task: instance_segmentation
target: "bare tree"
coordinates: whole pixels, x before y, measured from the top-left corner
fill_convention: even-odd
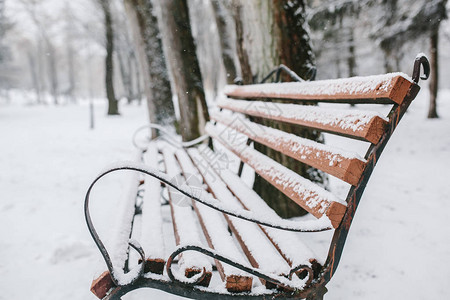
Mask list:
[[[234,60],[235,56],[235,49],[232,45],[233,41],[228,28],[228,19],[229,17],[226,8],[222,2],[218,0],[211,0],[213,10],[218,32],[219,33],[221,50],[222,60],[225,68],[227,81],[228,84],[232,84],[237,76],[237,72],[235,62]]]
[[[50,87],[50,91],[52,95],[54,104],[59,104],[58,95],[59,91],[58,84],[58,79],[56,51],[46,25],[43,21],[48,19],[50,17],[42,15],[42,11],[38,16],[37,11],[38,0],[20,0],[36,27],[38,31],[39,37],[42,39],[47,59],[47,74],[49,81]]]
[[[69,2],[66,2],[65,7],[66,18],[65,31],[65,41],[67,60],[67,68],[68,86],[65,93],[69,98],[71,102],[75,103],[76,99],[74,94],[76,86],[75,85],[75,52],[73,44],[74,40],[74,31],[75,19],[72,13],[71,7]]]
[[[119,64],[119,69],[121,77],[122,84],[124,91],[124,96],[130,104],[134,98],[133,85],[133,76],[130,56],[131,56],[132,49],[126,39],[120,38],[116,34],[115,48],[115,52],[117,55],[117,60]],[[122,31],[124,31],[122,26],[117,26],[117,30],[122,27]]]
[[[173,80],[173,84],[177,94],[180,112],[180,117],[179,130],[183,140],[192,140],[204,133],[204,127],[209,118],[205,97],[200,69],[196,53],[196,48],[192,34],[188,8],[186,0],[166,0],[161,1],[162,15],[162,22],[166,38],[163,42],[167,42],[169,51],[169,64]]]
[[[439,32],[439,24],[431,31],[430,38],[430,55],[431,53],[430,62],[431,66],[430,87],[430,100],[428,114],[427,118],[438,118],[437,107],[438,82],[439,78],[439,65],[438,61],[439,57],[438,47],[439,43],[438,44]]]
[[[5,61],[8,51],[7,47],[4,44],[4,37],[9,26],[5,16],[5,0],[0,0],[0,63],[4,61]]]
[[[158,26],[158,21],[151,1],[137,0],[125,0],[125,6],[128,17],[133,29],[135,43],[138,55],[140,70],[144,80],[144,85],[150,121],[158,124],[174,126],[175,113],[170,82]]]
[[[36,103],[41,105],[42,101],[41,90],[41,85],[39,79],[39,72],[37,64],[35,55],[29,50],[28,49],[27,54],[28,64],[32,81],[34,92],[35,90],[36,98]]]
[[[119,4],[114,6],[114,17],[115,47],[115,51],[119,68],[123,91],[123,95],[127,100],[129,104],[140,97],[140,93],[136,90],[139,85],[135,82],[140,80],[140,73],[135,71],[135,48],[132,41],[131,27],[124,12],[124,7],[123,3],[117,2]]]
[[[379,40],[381,47],[392,49],[398,48],[406,42],[415,40],[419,37],[424,35],[430,37],[431,66],[432,72],[430,79],[430,102],[428,114],[428,118],[438,118],[436,101],[438,88],[438,36],[440,23],[447,18],[447,13],[446,8],[447,0],[432,0],[430,1],[422,1],[406,6],[402,6],[402,9],[396,9],[392,15],[393,21],[386,22],[389,25],[382,28],[378,28],[375,35]],[[383,0],[390,8],[392,5],[389,1]]]
[[[248,55],[247,51],[244,45],[244,28],[241,9],[242,10],[240,2],[238,0],[234,0],[233,3],[234,11],[234,15],[236,34],[236,41],[237,53],[240,65],[242,76],[242,80],[244,84],[249,84],[253,83],[253,77]]]
[[[234,1],[236,22],[238,55],[241,62],[242,75],[246,84],[254,77],[256,81],[260,80],[276,66],[280,64],[285,64],[302,77],[308,80],[314,73],[315,59],[311,49],[309,35],[305,28],[305,8],[302,0],[289,0],[260,2],[242,1]],[[304,210],[266,181],[261,176],[256,176],[254,186],[255,191],[281,216],[290,217],[305,214]],[[255,143],[255,148],[307,178],[325,185],[327,177],[322,173],[276,151],[263,145]],[[283,123],[256,118],[252,118],[253,121],[278,128],[317,141],[323,140],[319,132],[300,128],[296,126]],[[286,81],[291,80],[287,77],[282,78]],[[272,32],[272,35],[267,35],[267,32]]]
[[[365,17],[361,17],[362,11],[367,10],[373,6],[375,0],[349,0],[337,1],[329,0],[313,1],[309,0],[310,10],[308,14],[308,22],[312,29],[316,37],[314,41],[316,46],[314,50],[318,57],[320,56],[325,57],[327,61],[333,62],[336,67],[336,77],[340,78],[343,74],[341,67],[341,62],[345,62],[347,69],[347,76],[352,77],[357,75],[357,63],[355,29],[365,26],[369,32],[368,22]],[[327,71],[322,69],[321,71]]]
[[[10,46],[4,40],[6,33],[14,26],[6,16],[5,13],[5,0],[0,0],[0,87],[0,91],[9,101],[8,90],[13,83],[11,76],[12,70],[10,62],[12,57],[11,52]]]
[[[113,62],[114,40],[114,36],[112,18],[110,3],[108,0],[98,0],[104,15],[104,22],[105,32],[106,46],[105,69],[105,81],[106,93],[108,101],[108,108],[107,115],[119,115],[118,102],[115,95],[114,86],[113,75],[114,67]]]

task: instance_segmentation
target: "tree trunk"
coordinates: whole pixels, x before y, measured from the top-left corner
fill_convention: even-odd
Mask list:
[[[430,86],[430,100],[428,114],[428,118],[438,118],[437,109],[437,104],[438,82],[439,79],[438,74],[438,44],[439,26],[437,26],[436,29],[431,32],[430,43],[430,51],[431,55],[430,60],[431,67]]]
[[[33,56],[30,50],[27,51],[28,62],[30,70],[33,85],[36,95],[36,101],[37,105],[42,103],[41,96],[41,90],[39,81],[39,77],[36,63],[36,59]]]
[[[75,60],[75,56],[72,41],[68,42],[67,41],[67,45],[68,65],[68,76],[69,86],[67,90],[67,94],[69,98],[72,103],[76,103],[77,101],[74,93],[75,93],[76,84],[75,79],[75,65],[74,67]]]
[[[170,67],[174,85],[177,94],[180,111],[180,119],[179,130],[183,140],[188,141],[196,138],[203,134],[205,125],[209,118],[203,87],[202,78],[196,53],[196,48],[192,34],[187,4],[186,0],[165,0],[160,2],[163,16],[162,22],[167,39],[164,41],[168,43]]]
[[[121,80],[122,82],[124,95],[127,100],[128,103],[131,103],[132,99],[132,87],[131,74],[131,70],[127,64],[128,64],[128,53],[126,53],[126,49],[120,48],[122,47],[117,47],[116,50],[118,60],[119,64],[119,68]],[[127,44],[124,48],[129,47]]]
[[[356,76],[355,67],[356,69],[356,63],[354,35],[354,31],[353,27],[348,27],[349,34],[348,35],[348,56],[347,60],[348,70],[348,77],[352,77]],[[353,107],[356,105],[353,103],[349,105]]]
[[[50,89],[53,99],[54,104],[57,105],[59,104],[58,97],[58,78],[56,64],[56,52],[52,43],[48,37],[46,37],[44,41],[45,41],[46,48],[47,52],[47,57],[48,69],[47,69],[49,81],[50,81]]]
[[[226,16],[226,11],[222,3],[218,0],[213,0],[211,1],[218,31],[220,39],[220,42],[222,59],[226,72],[227,84],[233,84],[237,76],[236,68],[234,60],[235,54],[234,48],[232,47],[231,40],[230,36],[228,32]]]
[[[134,74],[135,80],[135,97],[137,100],[139,105],[143,104],[142,103],[142,98],[143,96],[141,84],[142,84],[142,80],[140,68],[140,65],[136,58],[136,51],[134,51],[131,57],[130,57],[133,68],[135,75]]]
[[[136,77],[136,73],[134,70],[135,66],[134,61],[134,49],[130,50],[127,53],[127,60],[126,58],[127,68],[129,73],[130,89],[130,101],[136,100],[138,97],[138,93],[136,89],[136,83],[135,83],[138,77]],[[128,47],[129,49],[130,42],[128,42]]]
[[[238,39],[238,53],[241,63],[246,58],[240,56],[248,49],[251,68],[256,72],[252,74],[246,74],[250,68],[242,67],[243,78],[249,78],[256,77],[260,79],[272,69],[281,63],[286,65],[303,78],[309,77],[315,64],[314,57],[311,50],[309,36],[304,27],[305,22],[304,15],[304,2],[299,0],[293,1],[284,0],[280,1],[274,0],[270,2],[262,2],[255,6],[253,2],[239,2],[243,5],[242,10],[238,7],[236,15],[236,27]],[[303,209],[259,176],[255,177],[254,190],[281,216],[286,218],[305,214]],[[263,145],[255,143],[255,148],[306,178],[325,185],[327,177],[319,171]],[[252,118],[253,121],[317,141],[323,141],[322,135],[318,131],[304,129],[294,125],[274,121],[262,120],[258,118]],[[247,40],[239,41],[243,36],[250,36]],[[289,81],[289,77],[283,76],[283,81]],[[269,38],[265,32],[273,32]],[[245,11],[245,17],[243,17],[242,11]],[[240,23],[245,26],[240,27]]]
[[[351,26],[347,29],[349,30],[348,43],[348,57],[347,61],[348,69],[348,73],[349,77],[353,77],[356,76],[356,70],[355,72],[356,66],[356,62],[355,47],[354,34],[354,30]]]
[[[237,53],[241,69],[242,81],[243,84],[253,84],[253,75],[249,61],[248,54],[244,45],[244,33],[242,17],[241,12],[242,8],[239,0],[234,0],[233,3],[234,11],[234,15],[236,34],[236,41]]]
[[[73,43],[74,37],[74,33],[75,19],[72,13],[71,8],[68,2],[65,4],[66,14],[66,22],[65,26],[66,32],[66,43],[67,63],[68,81],[69,85],[66,91],[66,94],[69,98],[70,102],[76,103],[76,98],[74,94],[76,86],[75,77],[75,53]]]
[[[158,22],[154,12],[154,8],[151,1],[143,0],[125,0],[125,5],[128,16],[133,28],[135,45],[137,50],[140,69],[140,73],[143,77],[145,91],[150,122],[166,125],[173,126],[175,121],[175,114],[171,86],[170,82],[158,26]],[[137,81],[141,80],[137,77]]]
[[[114,37],[112,19],[110,7],[110,4],[108,0],[99,0],[104,14],[104,20],[106,39],[106,52],[107,52],[105,60],[105,81],[106,93],[108,101],[108,108],[107,115],[119,115],[118,102],[115,96],[114,88],[113,75],[113,61],[114,41]]]

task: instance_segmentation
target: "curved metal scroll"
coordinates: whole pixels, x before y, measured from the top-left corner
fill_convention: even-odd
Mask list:
[[[297,222],[297,227],[287,226],[281,222],[273,221],[261,216],[256,215],[252,217],[248,215],[248,211],[243,211],[239,212],[224,206],[220,207],[175,185],[165,173],[148,168],[144,164],[123,163],[107,170],[103,172],[92,182],[87,191],[85,198],[84,209],[86,222],[91,235],[103,257],[112,276],[113,282],[118,285],[118,281],[115,276],[113,263],[107,250],[94,227],[89,210],[89,202],[91,192],[94,186],[101,178],[110,173],[121,170],[130,170],[144,173],[157,179],[169,186],[177,190],[184,195],[190,198],[214,209],[232,216],[266,226],[279,229],[298,232],[318,232],[332,229],[330,225],[317,229],[304,229],[299,226],[303,222]],[[133,243],[130,240],[130,246],[137,250],[145,262],[145,257],[144,252],[137,242]],[[142,275],[143,271],[143,264],[141,264],[141,269],[138,275],[131,281],[134,281]]]
[[[312,81],[314,80],[316,75],[317,69],[314,67],[308,70],[306,76],[308,79],[306,80],[302,78],[297,74],[289,68],[283,64],[280,64],[279,66],[274,69],[266,76],[260,81],[260,84],[264,83],[275,74],[275,82],[280,82],[281,71],[283,71],[289,75],[293,80],[297,82]]]
[[[173,274],[171,268],[172,263],[175,257],[183,252],[188,251],[197,251],[205,255],[209,256],[222,262],[244,271],[250,274],[258,277],[274,284],[280,287],[290,290],[297,290],[299,287],[292,286],[282,282],[268,274],[264,273],[259,270],[255,268],[246,266],[239,263],[235,262],[228,258],[221,255],[215,251],[211,249],[207,249],[200,246],[192,245],[188,245],[179,248],[171,254],[167,262],[166,267],[167,272],[169,277],[172,281],[176,281],[185,284],[190,285],[194,285],[201,281],[205,274],[205,270],[194,283],[187,283],[183,281],[176,278]],[[292,280],[292,275],[298,272],[307,271],[308,277],[304,286],[305,288],[310,284],[313,279],[313,270],[308,266],[304,265],[300,265],[292,269],[289,273],[289,280]]]
[[[160,137],[167,142],[173,146],[177,148],[187,148],[195,145],[202,142],[210,137],[208,136],[210,135],[203,135],[191,141],[185,142],[181,142],[176,139],[171,132],[166,129],[160,125],[159,124],[149,123],[151,124],[144,125],[138,128],[134,133],[132,138],[132,142],[135,147],[141,150],[145,150],[147,148],[143,147],[140,147],[136,141],[136,136],[137,138],[138,133],[145,129],[155,129],[163,133],[165,134],[160,136]]]
[[[419,54],[415,59],[413,70],[412,78],[415,84],[416,82],[416,85],[419,81],[419,79],[426,80],[429,78],[431,69],[430,64],[427,58],[424,54]],[[424,76],[420,76],[421,72],[421,66],[423,66],[423,68]]]
[[[86,194],[84,206],[85,219],[90,233],[93,239],[101,253],[106,263],[108,269],[111,275],[111,279],[116,286],[120,285],[119,281],[117,278],[112,261],[109,254],[95,229],[90,215],[89,208],[89,198],[92,188],[95,183],[99,178],[97,178],[91,185],[88,190]],[[137,241],[131,238],[128,243],[130,247],[137,251],[141,258],[142,262],[146,261],[145,260],[145,254],[143,249]],[[137,276],[129,281],[132,283],[137,279],[143,275],[144,271],[144,263],[142,263],[138,266],[139,270]]]
[[[293,71],[283,64],[280,64],[279,66],[274,69],[265,77],[260,81],[260,84],[264,83],[274,74],[276,74],[275,82],[279,82],[280,80],[281,71],[285,71],[294,81],[301,82],[306,81],[299,76]]]

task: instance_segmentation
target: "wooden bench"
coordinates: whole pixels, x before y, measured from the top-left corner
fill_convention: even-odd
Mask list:
[[[226,97],[217,101],[219,110],[211,113],[211,120],[205,128],[214,145],[214,151],[204,144],[198,146],[174,141],[169,137],[152,141],[137,151],[134,161],[114,165],[97,177],[89,188],[85,200],[86,221],[92,236],[107,264],[108,270],[92,282],[91,291],[101,299],[117,299],[128,292],[141,287],[157,288],[178,295],[194,298],[253,298],[292,297],[321,300],[326,290],[325,286],[336,271],[352,219],[372,171],[394,130],[419,90],[420,69],[423,65],[426,80],[429,73],[429,65],[425,56],[417,56],[412,79],[400,73],[322,81],[257,84],[244,86],[228,86],[225,91]],[[113,245],[108,251],[94,228],[89,211],[89,202],[91,191],[96,182],[105,175],[120,170],[132,170],[137,172],[127,172],[128,192],[119,209],[121,216],[113,221],[119,225]],[[310,213],[309,217],[293,220],[281,219],[229,164],[230,152],[244,164]],[[343,199],[306,179],[252,147],[252,142],[264,145],[329,174],[349,184],[348,196]],[[365,156],[327,144],[322,144],[267,126],[250,121],[248,116],[288,123],[367,142],[368,148]],[[308,244],[311,232],[334,230],[326,258],[318,256]],[[337,103],[391,105],[387,116],[368,110],[343,105],[335,109]],[[166,241],[171,236],[177,246],[173,249],[167,249]],[[305,105],[311,102],[332,103],[318,106]],[[164,227],[165,219],[171,219],[171,228]],[[164,207],[164,197],[169,204]]]

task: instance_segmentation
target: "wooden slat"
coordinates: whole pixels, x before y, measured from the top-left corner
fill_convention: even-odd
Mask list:
[[[240,263],[245,264],[245,259],[235,245],[233,239],[228,231],[226,223],[221,213],[204,205],[195,203],[194,200],[193,205],[198,217],[207,241],[210,247]],[[229,292],[246,292],[251,291],[253,277],[247,275],[242,271],[226,264],[222,264],[219,260],[215,260],[216,267]],[[202,178],[195,167],[187,154],[184,150],[178,150],[176,155],[183,173],[187,179],[187,184],[195,186],[202,182]],[[205,189],[203,193],[208,193]]]
[[[159,274],[163,273],[165,263],[164,254],[164,243],[162,225],[163,224],[161,212],[161,186],[160,181],[150,176],[146,176],[144,183],[144,193],[142,207],[142,229],[140,241],[146,255],[145,272],[150,272]],[[150,143],[144,155],[144,163],[149,166],[155,169],[158,169],[158,153],[156,143]]]
[[[271,242],[266,237],[257,224],[233,217],[224,215],[229,225],[240,245],[253,267],[258,268],[266,272],[278,275],[285,275],[289,273],[290,268],[286,261],[282,258]],[[204,164],[198,163],[204,159],[196,148],[187,150],[189,154],[192,158],[204,180],[211,192],[219,201],[224,202],[234,207],[238,210],[244,209],[239,202],[227,188],[221,180],[217,180],[218,176],[213,169],[207,170],[203,168]],[[262,281],[268,288],[273,288],[272,284],[268,282]]]
[[[312,82],[298,82],[276,83],[257,84],[240,86],[236,85],[227,86],[224,93],[230,97],[240,98],[255,99],[267,98],[330,102],[363,103],[394,103],[401,104],[413,83],[409,80],[407,75],[400,73],[390,73],[390,74],[329,80],[324,80]]]
[[[388,122],[379,115],[371,111],[367,111],[344,109],[329,109],[313,106],[256,101],[252,101],[225,99],[220,99],[217,104],[219,107],[252,116],[294,124],[319,130],[363,140],[376,144],[384,133]]]
[[[200,204],[193,203],[194,208],[199,218],[200,223],[208,243],[211,248],[225,254],[230,251],[223,251],[226,249],[218,246],[224,242],[229,244],[227,248],[234,245],[230,235],[226,235],[228,232],[226,225],[221,223],[220,214],[215,211]],[[243,275],[240,271],[226,264],[222,264],[219,260],[215,260],[216,267],[223,281],[225,281],[225,287],[230,292],[247,292],[251,291],[253,279],[252,277]],[[236,249],[236,254],[228,257],[238,260],[241,255]]]
[[[231,115],[217,112],[210,114],[211,119],[215,120],[244,134],[254,141],[265,145],[282,153],[343,180],[353,185],[357,184],[365,167],[365,162],[358,154],[346,152],[341,150],[284,132],[280,130],[254,123],[246,119],[242,115],[236,114]]]
[[[182,206],[174,202],[174,198],[179,196],[178,192],[171,188],[169,188],[169,202],[171,210],[172,222],[174,230],[175,241],[177,246],[182,245],[201,245],[200,233],[198,231],[195,216],[190,206]],[[180,259],[178,264],[185,276],[189,278],[204,271],[206,272],[206,275],[199,285],[208,286],[212,275],[212,266],[206,257],[201,253],[194,251],[188,251],[180,254]],[[171,149],[169,145],[164,144],[162,151],[167,172],[168,175],[174,178],[180,174],[180,170],[175,159],[173,149]]]
[[[240,177],[222,166],[215,164],[211,164],[209,157],[213,156],[206,153],[211,151],[211,149],[205,146],[200,146],[199,149],[204,159],[208,162],[210,167],[214,169],[220,178],[234,195],[241,203],[245,209],[252,211],[259,214],[263,214],[269,216],[275,220],[281,219],[275,211],[267,205],[267,203],[253,190],[244,183]],[[265,226],[260,226],[269,239],[292,268],[299,265],[307,265],[311,266],[311,262],[315,261],[316,256],[311,249],[298,238],[298,234],[293,232],[279,230]]]
[[[329,218],[333,227],[337,228],[346,210],[346,205],[334,195],[268,157],[246,145],[241,139],[231,139],[235,135],[230,128],[220,129],[208,122],[206,128],[206,132],[212,137],[219,141],[241,159],[245,163],[252,167],[254,171],[298,204],[317,218],[319,218],[325,215]]]
[[[105,271],[96,279],[92,282],[90,290],[92,293],[100,299],[102,299],[106,296],[110,289],[114,288],[116,286],[115,285],[112,280],[109,271]]]
[[[140,174],[137,172],[131,171],[126,173],[127,177],[127,185],[125,189],[125,199],[119,203],[118,208],[119,216],[117,219],[117,225],[115,236],[113,240],[113,246],[111,252],[111,259],[115,267],[123,270],[125,268],[128,257],[129,241],[131,234],[133,221],[135,213],[135,207],[138,190],[140,183]],[[134,161],[140,162],[142,158],[142,154],[141,151],[136,151]]]

